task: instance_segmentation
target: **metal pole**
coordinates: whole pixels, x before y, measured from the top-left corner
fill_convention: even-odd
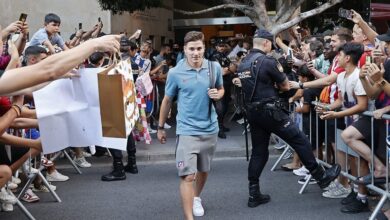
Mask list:
[[[249,161],[249,153],[248,138],[248,134],[247,123],[246,114],[244,114],[244,129],[245,137],[246,153],[246,160]]]

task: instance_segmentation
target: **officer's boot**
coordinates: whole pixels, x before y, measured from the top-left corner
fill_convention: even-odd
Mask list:
[[[107,174],[102,176],[101,179],[103,181],[108,181],[125,180],[126,178],[126,176],[124,171],[124,167],[122,161],[114,161],[113,166],[113,171]]]
[[[311,172],[312,177],[316,180],[321,189],[326,188],[333,180],[337,178],[340,173],[341,169],[340,165],[336,164],[330,168],[326,170],[320,165],[319,165],[312,171]]]
[[[128,156],[128,163],[124,168],[125,172],[130,172],[128,173],[136,174],[138,173],[138,169],[136,163],[136,157],[134,156]]]
[[[260,204],[264,204],[269,202],[270,200],[270,196],[265,194],[261,194],[259,184],[249,184],[249,194],[248,207],[249,207],[253,208],[259,206]]]
[[[218,120],[219,128],[218,137],[222,139],[226,139],[226,136],[223,124],[220,119],[219,117]]]

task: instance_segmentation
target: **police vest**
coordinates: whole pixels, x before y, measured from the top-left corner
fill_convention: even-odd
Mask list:
[[[251,54],[243,58],[237,70],[237,74],[241,82],[244,95],[244,99],[246,103],[248,103],[252,101],[251,99],[254,93],[256,81],[256,75],[254,69],[256,62],[258,62],[265,59],[265,55],[259,52],[257,53],[256,53],[251,56]]]

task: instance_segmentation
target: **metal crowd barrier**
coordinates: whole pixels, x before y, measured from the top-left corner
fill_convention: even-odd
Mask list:
[[[369,189],[381,195],[381,198],[368,220],[374,220],[376,216],[388,198],[390,200],[389,183],[389,177],[390,176],[386,175],[386,179],[385,190],[379,187],[374,185],[374,161],[375,159],[374,154],[375,150],[374,141],[374,117],[372,111],[367,111],[361,114],[371,118],[371,124],[370,128],[371,132],[371,158],[370,165],[371,179],[371,183],[365,186]],[[345,171],[341,171],[340,174],[344,176],[353,181],[357,181],[357,177],[352,175],[348,173],[348,156],[354,156],[358,158],[357,167],[358,165],[358,176],[360,176],[360,156],[358,155],[351,149],[347,146],[344,152],[339,146],[339,145],[343,143],[337,141],[338,138],[337,119],[335,119],[334,132],[335,130],[335,144],[334,161],[337,162],[337,151],[339,150],[343,151],[346,155],[345,160]],[[327,160],[327,156],[325,157],[325,161],[318,158],[319,154],[319,132],[318,125],[319,115],[320,114],[316,113],[316,144],[317,154],[316,156],[317,162],[325,167],[331,167]],[[324,132],[325,152],[327,152],[328,143],[327,124],[327,120],[325,120],[325,126]],[[384,114],[381,118],[381,120],[386,120],[386,139],[388,136],[388,128],[390,117],[388,114]],[[389,147],[386,141],[386,165],[385,163],[387,174],[389,169]],[[300,190],[299,193],[302,194],[308,185],[311,179],[311,175],[307,179],[305,183]],[[310,122],[310,137],[312,136],[311,125],[311,119]],[[317,105],[317,102],[312,102],[312,104]],[[311,116],[312,112],[310,112],[310,120]]]

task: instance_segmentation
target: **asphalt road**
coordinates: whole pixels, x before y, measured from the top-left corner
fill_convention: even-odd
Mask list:
[[[178,188],[179,179],[176,175],[176,170],[173,162],[162,162],[158,163],[146,163],[139,165],[140,174],[134,175],[128,174],[126,181],[112,182],[100,182],[100,176],[111,169],[107,163],[95,163],[93,167],[88,169],[83,169],[83,175],[78,175],[71,167],[60,171],[72,178],[67,182],[57,184],[57,192],[63,202],[57,204],[49,193],[40,193],[41,201],[34,204],[25,204],[36,219],[59,219],[63,220],[86,219],[98,220],[103,219],[132,219],[136,220],[173,219],[183,219]],[[300,185],[296,182],[299,178],[283,171],[270,172],[270,167],[275,160],[271,159],[263,174],[261,182],[262,192],[271,194],[271,202],[256,208],[250,208],[246,207],[247,199],[247,163],[243,158],[226,159],[216,159],[213,164],[213,169],[202,196],[206,212],[205,216],[197,219],[221,219],[225,220],[248,219],[282,219],[286,220],[319,219],[367,219],[369,213],[349,215],[339,212],[341,206],[338,199],[330,199],[322,198],[320,187],[311,184],[303,195],[298,194]],[[0,212],[0,219],[26,219],[19,208],[15,206],[15,211],[10,213]]]

